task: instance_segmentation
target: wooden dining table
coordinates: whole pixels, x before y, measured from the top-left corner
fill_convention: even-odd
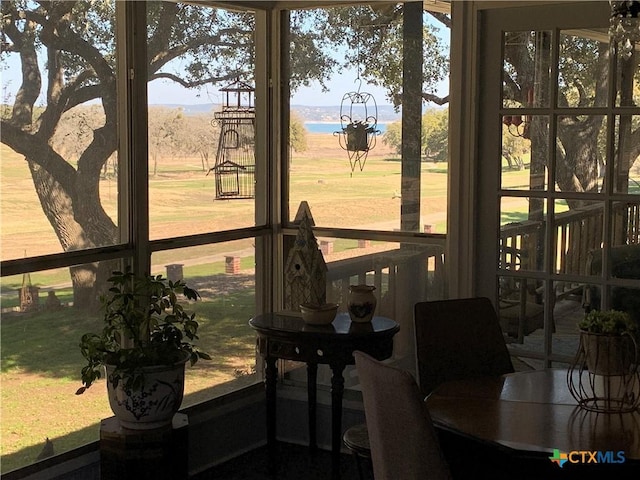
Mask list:
[[[595,457],[587,453],[575,453],[569,457],[570,452],[603,452],[599,459],[613,463],[624,463],[626,467],[636,469],[640,479],[640,411],[625,413],[598,413],[582,409],[570,393],[567,384],[567,369],[546,369],[508,374],[498,377],[486,377],[446,382],[434,390],[425,400],[434,424],[437,428],[513,454],[525,457],[537,457],[552,464],[554,456],[568,460],[572,464],[580,463],[587,466]]]

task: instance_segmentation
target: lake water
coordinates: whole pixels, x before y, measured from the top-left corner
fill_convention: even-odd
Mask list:
[[[306,130],[310,133],[320,133],[331,134],[338,131],[341,131],[341,123],[323,123],[305,122],[304,125]],[[381,132],[379,133],[384,133],[386,129],[386,124],[377,124],[377,129]]]

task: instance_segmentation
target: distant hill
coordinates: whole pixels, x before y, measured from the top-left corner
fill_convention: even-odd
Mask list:
[[[299,115],[305,122],[340,122],[340,105],[328,106],[312,106],[292,105],[291,109]],[[393,105],[377,105],[377,122],[393,122],[401,119],[401,113],[395,111]],[[367,105],[369,114],[373,114],[372,105]]]
[[[293,105],[290,107],[295,112],[306,122],[339,122],[340,116],[340,105],[324,106],[315,106]],[[199,115],[208,114],[212,115],[215,111],[220,110],[220,105],[212,103],[191,105],[181,104],[172,104],[150,105],[152,107],[162,107],[170,109],[174,109],[181,108],[186,115]],[[378,122],[390,122],[400,120],[401,116],[400,112],[395,112],[393,105],[377,105],[377,118]]]
[[[212,103],[208,103],[204,104],[192,104],[188,105],[184,104],[150,104],[149,107],[161,107],[171,109],[176,109],[180,108],[187,115],[213,114],[213,112],[220,109],[220,105]]]

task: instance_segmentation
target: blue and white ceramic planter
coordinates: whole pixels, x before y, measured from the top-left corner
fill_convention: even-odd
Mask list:
[[[107,379],[107,388],[110,407],[123,428],[142,430],[160,428],[170,424],[181,405],[184,391],[185,367],[188,357],[184,360],[173,365],[145,367],[140,370],[144,372],[144,384],[140,390],[126,389],[121,381],[115,389]],[[108,364],[106,371],[108,380],[115,367]]]

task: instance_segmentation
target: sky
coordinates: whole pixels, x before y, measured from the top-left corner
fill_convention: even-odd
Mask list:
[[[311,87],[305,87],[301,88],[292,95],[291,104],[296,105],[339,105],[344,94],[350,92],[358,91],[357,73],[352,72],[334,76],[327,84],[329,92],[324,94],[316,81]],[[376,100],[379,105],[383,105],[390,104],[386,97],[385,89],[374,85],[367,84],[364,80],[359,88],[361,93],[370,93]]]
[[[357,71],[355,67],[351,71],[347,71],[340,75],[335,75],[327,84],[330,92],[323,92],[316,81],[309,87],[301,87],[292,95],[291,105],[318,106],[327,106],[340,105],[343,95],[349,92],[357,91],[358,87],[357,78]],[[213,103],[218,104],[222,103],[222,94],[218,91],[218,87],[206,87],[198,91],[185,89],[174,83],[167,80],[158,80],[149,84],[149,104],[179,104],[188,105]],[[10,102],[19,85],[20,79],[20,67],[17,55],[10,55],[0,74],[0,93],[3,102]],[[361,92],[369,93],[375,98],[377,105],[387,105],[391,103],[386,97],[385,89],[363,82],[360,88]],[[442,83],[437,93],[442,94],[448,93],[448,81]],[[442,34],[447,34],[446,29],[441,28],[439,34],[447,45],[449,40]],[[44,102],[44,95],[40,96],[38,103]],[[43,82],[43,92],[46,87],[46,82]]]
[[[330,92],[322,92],[320,85],[316,82],[309,87],[303,87],[294,93],[291,100],[292,105],[318,106],[329,105],[340,105],[343,95],[348,92],[357,91],[358,87],[356,80],[357,76],[355,72],[333,77],[327,84]],[[199,92],[189,91],[178,86],[157,81],[150,83],[148,92],[150,104],[194,104],[211,103],[220,104],[222,97],[220,92],[213,88],[204,89]],[[385,89],[363,82],[360,91],[372,94],[378,105],[386,105],[391,103],[386,99]]]
[[[334,105],[340,105],[343,94],[358,90],[357,75],[354,71],[335,76],[327,84],[330,92],[322,92],[319,85],[316,81],[309,87],[302,87],[292,95],[291,105],[319,106]],[[215,88],[210,86],[199,91],[185,89],[169,81],[158,80],[150,83],[148,91],[149,99],[149,104],[182,104],[187,105],[212,103],[221,104],[222,94]],[[16,57],[10,61],[7,69],[3,70],[0,77],[2,101],[10,100],[19,86],[20,78],[20,68]],[[363,82],[359,91],[372,94],[378,105],[387,105],[391,103],[386,97],[386,89]],[[42,94],[37,103],[44,101]],[[446,84],[443,84],[442,89],[447,89]]]
[[[311,87],[302,88],[293,95],[291,101],[291,105],[303,105],[307,106],[322,105],[339,105],[345,93],[357,91],[359,86],[351,79],[344,75],[326,83],[330,90],[328,93],[323,93],[318,83]],[[359,93],[369,93],[374,97],[378,105],[387,105],[391,103],[386,97],[385,89],[372,85],[368,85],[363,82]]]
[[[185,89],[169,81],[158,80],[149,84],[148,94],[150,104],[183,104],[187,105],[213,103],[220,104],[222,99],[221,93],[215,88],[210,86],[199,91]],[[309,87],[302,87],[292,96],[291,105],[297,105],[314,106],[339,105],[344,94],[348,92],[357,91],[358,85],[356,81],[357,75],[355,71],[334,76],[331,81],[327,82],[330,92],[322,92],[317,81]],[[8,61],[7,68],[0,73],[0,83],[2,87],[0,94],[3,101],[10,101],[19,86],[20,80],[20,68],[16,55]],[[369,85],[363,82],[360,91],[372,94],[378,105],[387,105],[391,103],[386,99],[385,89],[373,85]],[[38,101],[39,104],[45,100],[42,94]]]

